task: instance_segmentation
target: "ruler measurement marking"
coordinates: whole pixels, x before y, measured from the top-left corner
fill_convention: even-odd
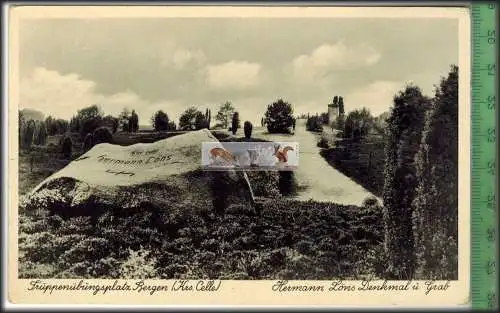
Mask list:
[[[473,54],[472,61],[471,90],[472,102],[471,115],[472,119],[471,130],[472,149],[471,154],[471,165],[472,169],[471,178],[471,228],[472,258],[471,287],[472,303],[474,308],[489,308],[493,306],[496,295],[496,282],[494,274],[497,270],[497,264],[495,251],[497,231],[495,223],[497,201],[495,191],[495,177],[497,166],[495,156],[495,150],[497,135],[495,118],[497,97],[495,90],[495,80],[497,73],[497,63],[495,58],[496,46],[498,39],[498,32],[495,26],[496,16],[496,6],[492,4],[472,4],[472,48]]]

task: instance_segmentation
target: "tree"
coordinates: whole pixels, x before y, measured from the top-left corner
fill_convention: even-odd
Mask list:
[[[167,126],[167,130],[171,130],[175,131],[176,129],[176,125],[174,121],[169,121],[168,125]]]
[[[128,132],[130,131],[129,126],[129,121],[131,114],[128,108],[124,108],[120,114],[118,118],[119,120],[119,128],[124,132]]]
[[[94,105],[78,110],[76,118],[79,122],[80,127],[79,131],[81,135],[86,135],[87,133],[91,133],[96,129],[102,125],[103,112],[98,105]]]
[[[343,98],[344,97],[340,96],[339,95],[337,103],[339,107],[339,115],[343,115],[345,113],[344,108],[344,103]]]
[[[293,123],[293,110],[291,104],[279,98],[277,101],[269,105],[265,114],[265,122],[267,126],[269,133],[290,133],[290,128]]]
[[[119,119],[110,115],[108,115],[103,118],[102,126],[105,126],[111,129],[112,131],[112,133],[116,133],[118,129],[119,125]]]
[[[458,261],[458,137],[458,67],[453,66],[447,77],[442,79],[435,93],[432,107],[427,114],[420,147],[416,157],[416,171],[418,183],[414,202],[413,217],[416,263],[416,275],[427,279],[431,277],[441,280],[448,280],[457,279]]]
[[[249,121],[245,121],[244,124],[244,133],[246,138],[249,139],[251,138],[252,130],[253,126],[251,122]]]
[[[78,119],[76,115],[71,118],[69,125],[70,132],[80,132],[80,128],[81,124],[79,119]]]
[[[344,114],[341,114],[336,117],[335,121],[333,121],[332,126],[334,128],[343,132],[345,128],[345,121],[346,119]]]
[[[414,274],[415,261],[414,256],[414,244],[412,226],[412,203],[415,197],[416,177],[414,159],[420,143],[425,113],[430,103],[429,99],[423,96],[419,88],[409,84],[405,90],[394,96],[394,105],[388,119],[388,135],[385,149],[386,157],[385,164],[383,197],[384,207],[383,217],[385,230],[385,250],[387,257],[387,275],[389,279],[411,279]]]
[[[234,136],[236,134],[237,130],[241,127],[240,122],[239,114],[238,112],[234,112],[232,117],[232,121],[231,130]]]
[[[132,110],[132,112],[129,118],[128,124],[129,122],[129,127],[128,127],[130,132],[137,132],[139,128],[138,121],[138,116],[135,111],[136,110]]]
[[[321,123],[325,125],[329,125],[329,117],[328,113],[324,113],[326,112],[322,113],[321,112],[320,117]]]
[[[58,133],[58,131],[55,119],[51,116],[50,115],[46,117],[45,122],[47,133],[49,135],[54,135]]]
[[[232,102],[227,101],[220,107],[218,112],[216,116],[216,120],[220,121],[224,128],[227,129],[229,126],[229,120],[233,114],[235,110],[235,109],[231,103]]]
[[[350,138],[358,141],[367,135],[372,127],[373,123],[373,118],[370,113],[368,109],[364,108],[360,110],[355,110],[350,112],[345,119],[343,133],[345,138]]]
[[[316,132],[322,132],[323,130],[323,124],[320,116],[317,115],[311,116],[308,115],[308,117],[306,121],[306,130]]]
[[[107,127],[102,126],[104,127],[100,127],[95,130],[92,136],[93,138],[93,145],[96,145],[102,143],[112,143],[113,137],[111,130]]]
[[[63,134],[67,132],[69,128],[69,123],[67,120],[61,119],[57,119],[56,121],[57,129],[57,133],[59,134]]]
[[[211,119],[211,111],[210,109],[206,109],[205,116],[205,124],[203,128],[205,128],[210,129]]]
[[[29,120],[24,128],[24,134],[23,139],[24,137],[23,143],[23,147],[27,149],[30,149],[33,143],[34,139],[35,131],[36,127],[35,122],[34,120]]]
[[[38,123],[38,126],[36,131],[35,140],[35,144],[38,145],[45,145],[46,143],[47,137],[47,133],[45,123],[46,122],[42,121]]]
[[[153,128],[157,131],[164,131],[168,130],[169,126],[169,118],[167,114],[161,110],[160,110],[153,114],[153,115],[151,119]]]
[[[179,128],[182,130],[195,130],[204,128],[204,124],[205,118],[204,114],[193,106],[185,110],[181,115],[179,119]]]
[[[65,158],[66,157],[67,159],[71,158],[72,154],[72,142],[71,137],[67,136],[65,136],[62,142],[62,152]]]

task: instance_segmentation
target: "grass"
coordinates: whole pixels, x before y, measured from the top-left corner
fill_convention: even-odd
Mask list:
[[[320,155],[333,167],[352,179],[356,182],[375,195],[381,197],[383,192],[385,159],[384,143],[379,137],[373,138],[365,138],[362,142],[358,143],[347,140],[338,140],[332,145],[324,145],[325,149],[321,150]],[[323,144],[325,139],[319,141]]]

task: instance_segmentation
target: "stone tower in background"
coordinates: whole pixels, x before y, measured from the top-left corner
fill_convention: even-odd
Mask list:
[[[328,115],[329,123],[331,123],[336,120],[339,115],[343,115],[344,113],[344,104],[343,97],[341,96],[336,96],[333,98],[333,102],[328,105]]]

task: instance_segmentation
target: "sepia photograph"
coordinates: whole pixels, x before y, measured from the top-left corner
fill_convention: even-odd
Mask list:
[[[330,8],[331,16],[316,17],[304,8],[277,16],[272,9],[257,8],[246,17],[242,8],[202,10],[182,16],[152,8],[166,15],[134,13],[93,15],[68,7],[66,17],[61,9],[22,18],[22,6],[11,30],[16,89],[10,89],[11,147],[11,157],[16,164],[15,211],[16,279],[28,281],[32,289],[43,289],[43,280],[126,280],[205,281],[209,289],[227,281],[274,281],[268,291],[284,291],[294,281],[341,281],[362,281],[368,291],[370,282],[443,281],[449,284],[460,280],[461,261],[459,244],[468,246],[468,237],[460,237],[459,213],[468,210],[468,199],[459,200],[461,174],[460,148],[468,159],[469,144],[458,141],[465,122],[459,116],[470,103],[462,101],[468,88],[461,76],[468,67],[459,26],[467,10],[450,8],[426,15],[389,13],[390,17],[365,10],[341,15],[341,8]],[[443,284],[427,289],[446,290]]]

